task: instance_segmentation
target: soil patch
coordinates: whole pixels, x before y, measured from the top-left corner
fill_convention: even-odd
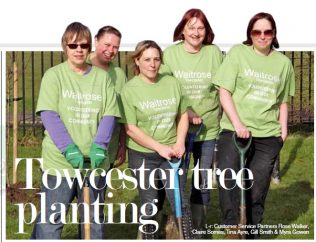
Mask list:
[[[6,188],[6,196],[7,202],[14,203],[32,203],[36,205],[39,205],[39,195],[35,193],[39,193],[40,191],[40,189],[24,189],[26,186],[26,184],[21,182],[19,182]]]

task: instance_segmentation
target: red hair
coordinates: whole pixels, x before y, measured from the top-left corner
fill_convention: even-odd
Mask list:
[[[199,9],[189,9],[184,15],[182,19],[179,23],[175,29],[173,39],[173,41],[184,40],[184,37],[182,33],[185,26],[188,22],[190,19],[195,18],[199,19],[204,25],[206,33],[205,37],[202,43],[205,45],[207,45],[212,44],[212,43],[214,39],[215,35],[204,13]]]

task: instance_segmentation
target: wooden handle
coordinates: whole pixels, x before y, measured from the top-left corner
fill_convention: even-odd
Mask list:
[[[18,100],[17,102],[18,94],[18,70],[16,62],[14,62],[13,71],[14,75],[13,82],[13,125],[13,184],[16,184],[17,182],[17,178],[16,161],[17,155],[18,137]]]
[[[242,206],[241,204],[240,209],[240,224],[245,225],[246,225],[247,221],[246,216],[246,206]],[[244,233],[242,233],[241,237],[242,239],[246,239],[246,234]],[[241,231],[245,231],[247,229],[243,228],[240,228]]]
[[[84,224],[84,239],[86,240],[90,240],[90,199],[89,188],[88,186],[84,186],[83,189],[83,197],[84,203],[88,205],[88,213],[87,211],[88,218],[88,222]]]

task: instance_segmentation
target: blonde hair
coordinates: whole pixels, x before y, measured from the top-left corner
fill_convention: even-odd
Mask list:
[[[144,51],[150,48],[153,48],[158,50],[159,52],[160,58],[162,61],[163,53],[160,47],[155,41],[149,40],[145,40],[140,42],[139,42],[136,47],[134,52],[130,55],[130,57],[133,61],[134,65],[134,74],[137,75],[140,73],[139,68],[136,64],[135,60],[138,60],[142,55]]]

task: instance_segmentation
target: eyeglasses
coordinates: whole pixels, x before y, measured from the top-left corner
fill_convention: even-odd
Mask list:
[[[77,49],[78,47],[79,45],[81,49],[89,49],[90,48],[90,44],[86,43],[82,44],[67,44],[67,46],[71,49]]]
[[[274,35],[274,30],[270,29],[268,30],[263,30],[265,31],[257,30],[252,30],[251,32],[251,36],[257,38],[261,37],[262,33],[263,34],[265,38],[272,38]]]

